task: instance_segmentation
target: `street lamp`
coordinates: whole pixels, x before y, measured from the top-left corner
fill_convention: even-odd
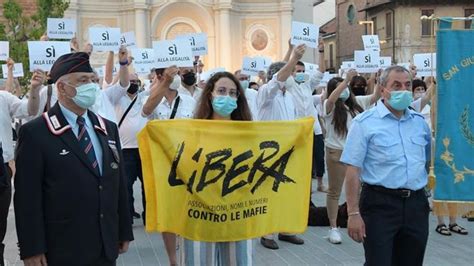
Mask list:
[[[374,35],[374,22],[372,21],[359,21],[359,23],[358,21],[359,25],[369,24],[371,28],[371,35]]]

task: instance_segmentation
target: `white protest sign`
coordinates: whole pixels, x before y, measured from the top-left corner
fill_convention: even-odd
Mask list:
[[[120,65],[119,64],[115,64],[113,67],[112,72],[112,76],[115,76],[118,72],[120,68]],[[103,76],[105,76],[106,70],[106,66],[102,66],[102,70]]]
[[[105,68],[103,65],[102,67],[94,68],[94,69],[98,76],[100,78],[104,77],[104,68]]]
[[[32,72],[36,69],[40,69],[44,71],[49,71],[56,60],[62,55],[70,53],[70,42],[50,41],[28,41],[29,60],[30,70]]]
[[[120,40],[121,36],[120,28],[105,28],[93,27],[89,29],[89,41],[93,46],[95,51],[103,52],[106,51],[112,51],[116,52],[119,50],[121,42]]]
[[[193,67],[193,60],[192,49],[190,43],[186,40],[183,39],[179,40],[166,40],[153,42],[153,47],[155,55],[156,63],[155,68],[165,68],[170,66],[175,65],[179,67]]]
[[[355,62],[353,61],[343,61],[340,68],[344,70],[353,69],[355,69]]]
[[[141,49],[136,48],[132,49],[132,57],[134,58],[133,63],[135,71],[138,74],[149,74],[151,69],[155,67],[156,62],[155,61],[155,57],[154,50],[152,49]]]
[[[320,67],[316,64],[308,63],[309,62],[304,62],[305,67],[305,71],[306,73],[313,74],[317,72],[319,68]]]
[[[48,18],[47,21],[47,34],[49,38],[54,39],[71,39],[75,36],[76,32],[76,20],[74,19],[58,18]]]
[[[360,73],[376,73],[379,69],[380,68],[379,63],[380,65],[379,58],[379,52],[367,50],[363,50],[365,51],[354,51],[354,55],[355,69]]]
[[[0,60],[2,61],[6,61],[9,57],[9,42],[7,41],[0,41]]]
[[[322,79],[321,78],[319,85],[317,86],[326,86],[329,81],[334,77],[335,77],[335,74],[330,74],[330,73],[326,71],[327,72],[324,72]]]
[[[266,56],[261,56],[262,59],[263,57],[263,65],[261,70],[266,71],[268,68],[272,63],[272,59],[270,57]]]
[[[295,45],[295,46],[303,43],[307,46],[313,48],[317,48],[318,44],[319,32],[319,28],[317,25],[313,24],[294,21],[292,23],[291,40],[291,44]]]
[[[436,53],[424,53],[422,54],[414,54],[413,59],[413,63],[416,67],[417,72],[417,76],[421,77],[425,76],[436,76]]]
[[[378,35],[363,35],[362,38],[364,46],[364,50],[379,51],[380,51],[380,44]]]
[[[120,40],[120,44],[125,46],[128,47],[133,48],[137,46],[136,43],[135,33],[133,31],[131,32],[127,32],[122,34]]]
[[[215,74],[219,72],[224,72],[225,70],[226,69],[222,67],[218,67],[205,72],[202,72],[200,76],[200,80],[206,82]]]
[[[260,70],[264,69],[264,59],[261,57],[253,57],[255,58],[249,57],[244,57],[243,60],[241,73],[247,75],[253,76],[257,76]]]
[[[13,76],[14,78],[18,77],[22,77],[24,76],[23,65],[22,63],[15,63],[13,67]],[[7,78],[8,70],[8,68],[6,64],[3,64],[2,67],[3,77],[6,78]]]
[[[392,58],[390,57],[379,57],[379,66],[381,69],[385,69],[391,66],[392,64]]]
[[[192,52],[193,56],[197,56],[206,55],[208,54],[208,37],[206,33],[195,33],[193,34],[179,35],[175,38],[178,40],[186,39],[185,40],[189,41],[190,44],[192,48]]]

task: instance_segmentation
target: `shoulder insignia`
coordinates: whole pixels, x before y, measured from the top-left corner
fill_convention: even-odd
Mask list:
[[[56,116],[57,115],[48,116],[48,113],[44,111],[43,115],[42,115],[48,128],[52,134],[53,133],[55,135],[59,135],[63,134],[66,130],[71,129],[71,126],[69,125],[62,126]]]

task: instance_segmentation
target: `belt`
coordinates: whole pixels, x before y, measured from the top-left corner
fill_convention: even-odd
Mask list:
[[[392,189],[381,186],[376,185],[372,185],[365,183],[363,183],[363,187],[365,187],[374,191],[375,191],[396,196],[403,198],[408,198],[414,194],[423,190],[423,189],[418,190],[402,189]]]

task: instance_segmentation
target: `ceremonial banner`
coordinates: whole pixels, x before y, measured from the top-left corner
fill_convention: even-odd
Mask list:
[[[277,232],[301,233],[306,229],[308,216],[310,190],[313,132],[313,118],[306,118],[300,120],[284,122],[253,122],[202,120],[177,120],[151,121],[138,135],[139,147],[143,172],[147,205],[146,216],[146,232],[172,232],[192,240],[217,242],[249,239]]]
[[[474,76],[474,30],[440,30],[437,34],[437,63],[438,79],[437,112],[435,166],[436,185],[433,199],[440,201],[459,202],[474,202],[474,86],[472,81]]]

